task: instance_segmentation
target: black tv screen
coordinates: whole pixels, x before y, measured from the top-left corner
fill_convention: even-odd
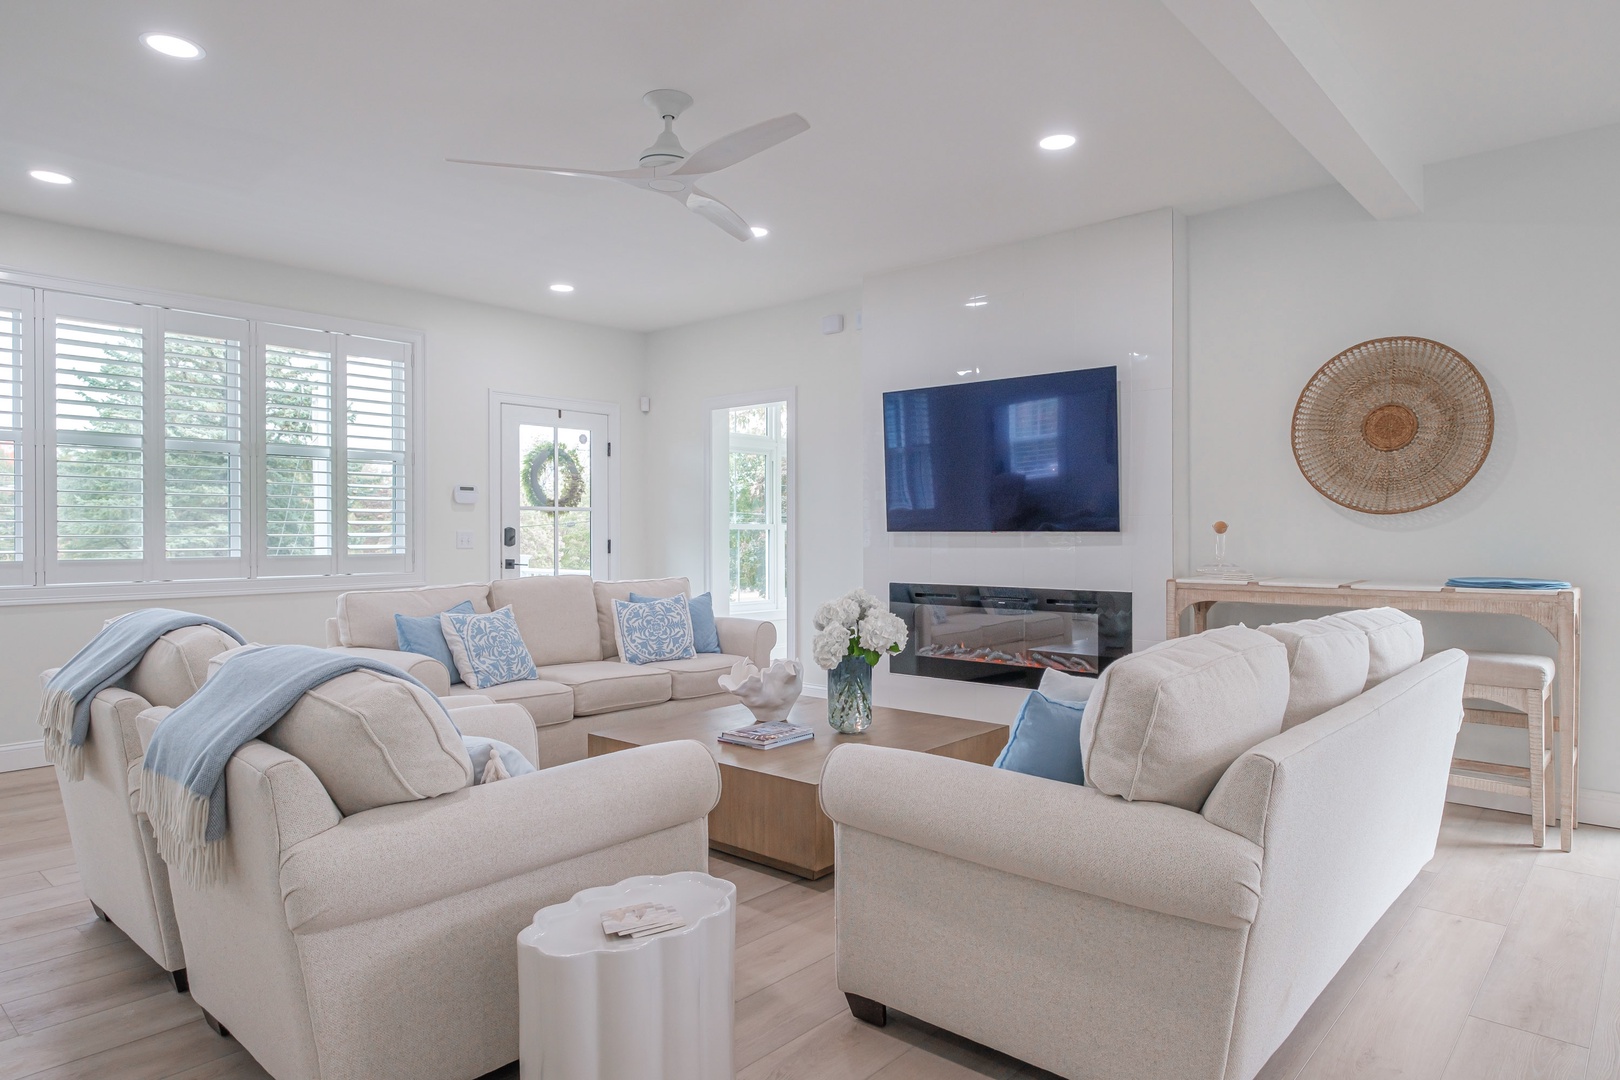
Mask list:
[[[957,532],[1022,531],[1117,532],[1120,527],[1117,368],[1107,367],[1084,370],[885,393],[883,403],[888,531]]]

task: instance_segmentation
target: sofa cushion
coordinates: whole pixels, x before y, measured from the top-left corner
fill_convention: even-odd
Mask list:
[[[1396,608],[1384,607],[1343,612],[1326,617],[1323,622],[1347,624],[1363,631],[1367,635],[1369,646],[1369,668],[1365,688],[1369,689],[1422,661],[1424,644],[1422,623]]]
[[[1369,648],[1367,635],[1359,628],[1344,622],[1325,618],[1266,625],[1259,630],[1279,641],[1287,648],[1289,668],[1289,698],[1283,721],[1284,730],[1312,718],[1359,695],[1367,685]]]
[[[610,660],[617,656],[616,627],[612,601],[616,599],[629,602],[631,592],[653,598],[665,598],[677,595],[689,595],[689,581],[683,577],[676,578],[648,579],[626,581],[597,581],[593,583],[594,600],[599,637],[600,659]]]
[[[666,598],[645,600],[639,603],[619,600],[613,601],[617,634],[616,647],[620,660],[637,666],[671,660],[691,659],[696,655],[689,606],[684,595]]]
[[[537,672],[509,606],[488,614],[463,614],[452,611],[441,613],[439,617],[446,642],[464,683],[477,689],[483,689],[500,684],[537,678]]]
[[[521,705],[529,714],[538,728],[565,723],[574,716],[572,688],[558,682],[536,679],[501,684],[477,690],[463,686],[452,687],[447,697],[453,709],[461,706],[454,704],[460,696],[465,695],[489,699],[495,702]]]
[[[155,706],[177,707],[193,695],[208,677],[210,659],[240,646],[236,640],[217,628],[209,625],[197,625],[178,628],[163,635],[154,642],[124,681],[125,688]]]
[[[720,677],[729,673],[735,664],[747,658],[738,655],[718,653],[700,653],[693,658],[661,662],[641,669],[646,670],[654,668],[670,672],[672,679],[672,699],[677,700],[687,700],[724,693],[718,682]]]
[[[471,760],[460,735],[435,696],[404,680],[375,671],[361,670],[336,677],[309,691],[259,738],[303,761],[318,777],[339,810],[347,816],[383,805],[429,798],[469,786],[473,779]]]
[[[712,593],[706,592],[697,596],[688,597],[688,607],[693,631],[694,647],[697,653],[722,653],[713,607]],[[652,602],[659,599],[632,592],[628,600],[633,603]]]
[[[1103,793],[1135,801],[1161,802],[1197,811],[1232,761],[1257,743],[1280,732],[1288,697],[1288,650],[1274,637],[1236,625],[1173,640],[1115,661],[1102,674],[1087,703],[1081,726],[1081,745],[1087,784]]]
[[[672,691],[672,674],[658,667],[639,667],[615,661],[598,661],[544,667],[540,672],[542,679],[567,685],[573,692],[573,716],[587,716],[662,703],[670,699]]]
[[[446,668],[452,685],[463,681],[456,667],[437,615],[419,616],[396,614],[395,619],[398,651],[420,654],[436,660]],[[461,614],[474,614],[474,609],[471,601],[464,601],[447,610]]]
[[[1085,783],[1080,744],[1080,727],[1084,709],[1083,704],[1052,699],[1039,691],[1029,693],[1012,727],[1008,742],[994,763],[994,767],[1078,785]]]
[[[393,615],[400,614],[419,616],[436,615],[464,601],[470,601],[476,613],[486,613],[491,610],[488,584],[474,584],[344,593],[337,598],[337,628],[340,645],[396,650],[398,638]]]
[[[497,606],[511,606],[531,656],[537,666],[600,660],[602,655],[598,641],[595,604],[591,579],[577,575],[559,575],[497,580],[490,585],[491,600]]]

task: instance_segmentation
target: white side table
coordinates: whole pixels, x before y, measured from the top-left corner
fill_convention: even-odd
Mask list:
[[[735,928],[735,885],[697,871],[660,876],[639,876],[611,886],[583,890],[564,903],[541,909],[517,938],[520,1000],[520,1076],[530,1080],[733,1080],[733,963]],[[688,923],[682,928],[640,939],[610,937],[601,930],[602,911],[653,900],[676,908]]]

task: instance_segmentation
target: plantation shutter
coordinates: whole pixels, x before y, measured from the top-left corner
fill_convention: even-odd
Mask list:
[[[271,576],[335,573],[334,508],[338,494],[332,469],[340,427],[334,424],[334,336],[290,327],[264,325],[262,364],[264,450],[262,480],[264,514],[261,574]]]
[[[163,463],[163,576],[167,578],[245,577],[244,539],[243,346],[248,330],[244,321],[178,311],[165,311],[162,319]]]
[[[31,553],[24,531],[32,524],[23,507],[29,494],[24,483],[29,443],[28,387],[25,378],[25,364],[31,361],[34,299],[32,290],[0,285],[0,586],[32,583],[28,565]]]
[[[152,336],[155,308],[59,293],[45,294],[46,352],[46,464],[52,480],[45,524],[46,580],[52,582],[138,581],[150,578],[147,565],[149,466],[145,440],[152,414],[147,352]]]
[[[402,571],[407,568],[408,415],[408,349],[402,343],[342,336],[343,360],[341,372],[345,419],[343,435],[344,547],[340,568],[346,572]]]

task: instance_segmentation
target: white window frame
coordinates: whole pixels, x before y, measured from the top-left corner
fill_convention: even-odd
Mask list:
[[[9,284],[0,284],[0,306],[19,312],[17,406],[19,411],[16,428],[8,427],[6,431],[15,432],[19,502],[21,559],[0,562],[0,590],[33,584],[35,545],[30,538],[30,531],[36,528],[40,509],[38,505],[30,506],[28,500],[39,487],[39,473],[33,421],[35,333],[39,317],[38,304],[39,294],[33,290]]]
[[[69,602],[332,591],[420,584],[426,581],[426,498],[425,469],[427,358],[425,336],[416,330],[242,302],[88,282],[0,267],[0,303],[23,310],[22,417],[23,559],[0,565],[0,606]],[[117,305],[140,305],[147,361],[145,424],[157,424],[159,454],[146,454],[145,557],[102,568],[56,559],[54,372],[54,308],[132,312]],[[241,344],[242,425],[241,494],[244,509],[241,558],[169,559],[162,539],[166,501],[163,488],[164,331],[190,332],[231,319],[245,327]],[[334,363],[333,550],[330,557],[273,565],[264,552],[263,471],[265,452],[262,380],[264,327],[288,327],[332,341]],[[342,376],[335,373],[349,355],[374,357],[387,348],[399,350],[406,363],[406,437],[404,449],[405,552],[395,555],[351,555],[347,550],[347,520],[338,473],[344,469]],[[63,294],[64,305],[52,304],[52,294]],[[138,565],[140,581],[127,577]]]
[[[711,593],[717,614],[756,615],[765,610],[785,611],[785,656],[797,657],[797,630],[799,597],[797,476],[798,454],[797,436],[798,412],[796,388],[792,386],[706,398],[701,419],[705,426],[705,517],[707,538],[704,569],[705,589]],[[780,608],[740,605],[734,609],[730,603],[729,574],[719,578],[716,567],[728,564],[719,554],[729,550],[729,508],[716,495],[718,481],[729,478],[730,435],[728,430],[723,449],[715,425],[716,412],[786,402],[787,521],[784,533],[784,577],[787,591]]]

